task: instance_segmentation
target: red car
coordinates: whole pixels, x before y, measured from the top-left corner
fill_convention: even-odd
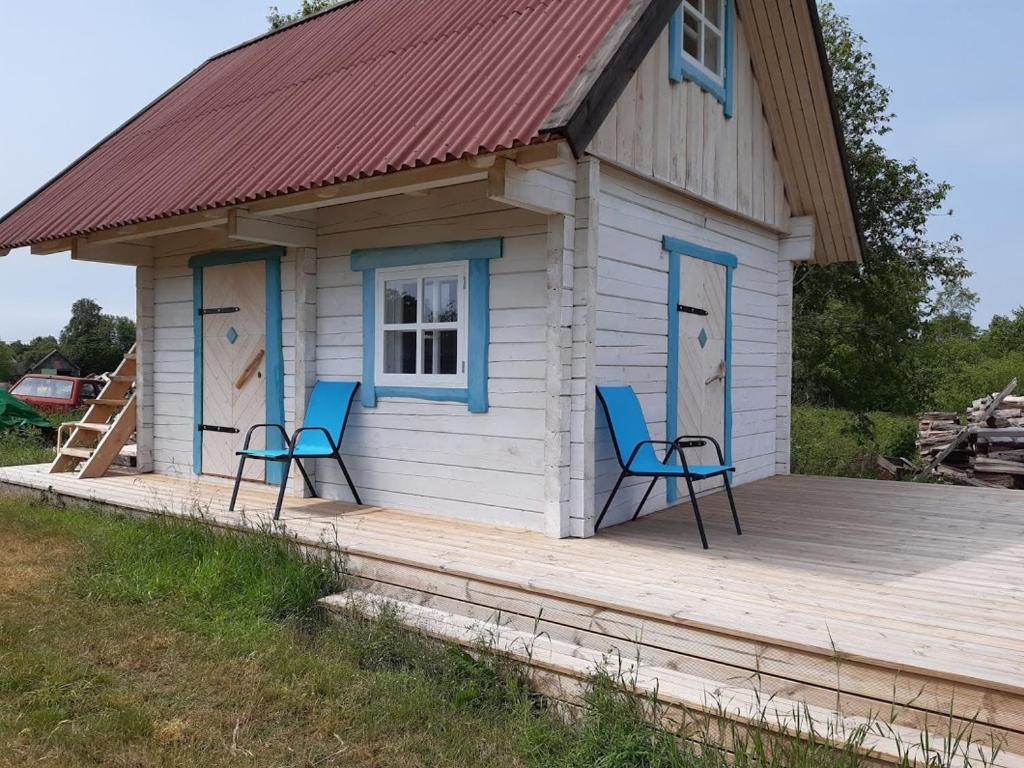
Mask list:
[[[39,374],[26,374],[10,391],[11,395],[38,410],[51,412],[70,410],[83,405],[85,401],[98,397],[104,383],[99,380],[63,376]]]

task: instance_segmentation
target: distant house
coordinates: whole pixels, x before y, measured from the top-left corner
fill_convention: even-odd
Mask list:
[[[719,438],[741,484],[789,471],[792,288],[794,264],[859,261],[861,244],[814,0],[561,0],[557,2],[356,0],[214,56],[0,221],[0,252],[27,245],[38,255],[70,250],[76,260],[134,266],[138,277],[138,467],[164,475],[232,476],[245,431],[259,421],[298,426],[316,379],[360,380],[360,398],[341,449],[368,504],[544,531],[553,537],[588,536],[619,471],[594,391],[598,384],[632,384],[656,437],[702,432]],[[323,498],[347,499],[348,487],[335,464],[317,464],[312,479]],[[605,523],[629,520],[648,482],[636,477],[618,495]],[[678,489],[671,484],[649,500],[650,512],[676,502]],[[250,479],[278,483],[277,464]]]
[[[58,349],[54,349],[36,363],[28,368],[24,373],[31,374],[39,374],[80,377],[81,373],[81,368],[71,361]]]

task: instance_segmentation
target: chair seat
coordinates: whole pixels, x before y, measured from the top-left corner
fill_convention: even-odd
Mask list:
[[[687,475],[695,479],[702,479],[736,471],[735,467],[726,465],[690,465],[686,471],[682,466],[674,464],[665,465],[656,460],[650,461],[635,460],[630,467],[630,472],[637,475],[683,477]]]
[[[284,460],[288,457],[288,449],[250,449],[237,451],[235,455],[271,461]],[[311,446],[303,447],[301,445],[295,449],[294,458],[332,458],[334,454],[328,449],[317,446]]]

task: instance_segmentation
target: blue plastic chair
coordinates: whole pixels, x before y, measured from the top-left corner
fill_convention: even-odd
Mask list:
[[[631,520],[636,520],[659,478],[675,477],[685,479],[704,550],[709,548],[693,484],[695,481],[722,476],[728,497],[737,534],[742,533],[728,474],[735,471],[735,467],[726,465],[720,443],[712,437],[700,435],[681,436],[671,441],[652,440],[638,399],[631,386],[599,386],[596,391],[609,425],[621,473],[598,519],[595,531],[599,528],[622,482],[628,477],[648,477],[653,478]],[[692,465],[687,462],[684,449],[706,446],[709,442],[715,447],[720,463],[716,465]],[[656,445],[668,446],[665,455],[660,459],[654,449]],[[669,463],[674,453],[679,456],[680,464]]]
[[[240,459],[229,510],[234,511],[246,461],[250,459],[284,463],[284,471],[273,519],[279,518],[285,494],[290,468],[293,460],[298,467],[306,485],[313,497],[319,497],[301,461],[302,459],[334,458],[340,466],[357,505],[362,502],[340,454],[340,448],[352,403],[360,382],[337,382],[319,381],[315,384],[308,406],[303,424],[290,439],[283,426],[278,424],[261,424],[251,427],[246,436],[243,449],[236,453]],[[285,447],[278,449],[249,449],[251,438],[257,429],[276,429],[282,435]]]

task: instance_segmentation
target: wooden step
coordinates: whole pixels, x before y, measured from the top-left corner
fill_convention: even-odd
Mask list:
[[[102,398],[97,398],[84,401],[86,405],[107,407],[114,408],[121,408],[128,404],[130,401],[126,399]]]
[[[76,448],[64,446],[61,449],[60,453],[65,456],[88,460],[93,454],[93,449]]]
[[[482,575],[474,577],[422,568],[413,563],[384,562],[364,556],[356,550],[348,552],[350,587],[401,602],[409,602],[486,622],[500,614],[503,626],[542,634],[556,641],[569,642],[606,655],[637,660],[644,665],[672,669],[727,686],[756,677],[762,694],[805,702],[812,707],[839,708],[847,715],[866,717],[886,712],[896,725],[920,731],[961,732],[969,728],[978,742],[1003,744],[1007,752],[1024,754],[1024,720],[1017,695],[984,684],[949,680],[942,676],[909,669],[899,670],[866,657],[837,661],[834,650],[802,648],[750,640],[707,625],[686,625],[607,606],[603,607],[565,595],[559,597],[493,581]]]
[[[74,426],[79,429],[84,430],[102,433],[106,433],[110,429],[111,425],[107,423],[75,422],[72,422]]]
[[[543,632],[525,631],[510,627],[497,614],[494,621],[482,621],[419,604],[393,600],[354,589],[319,601],[327,611],[337,614],[353,610],[374,617],[386,610],[412,630],[477,651],[481,648],[513,658],[529,666],[534,683],[546,695],[575,704],[587,681],[601,669],[620,678],[641,696],[655,697],[668,708],[667,726],[693,725],[695,715],[709,717],[709,723],[724,717],[743,728],[770,731],[784,738],[814,738],[817,742],[830,744],[838,750],[851,748],[872,759],[891,764],[927,766],[933,750],[946,755],[945,735],[920,731],[873,718],[853,716],[779,696],[765,696],[749,680],[725,683],[662,667],[645,664],[556,639]],[[985,743],[952,745],[948,762],[951,768],[966,768],[978,761],[999,768],[1024,768],[1024,757],[992,749]],[[708,732],[726,734],[728,729],[711,727]],[[853,738],[863,730],[866,734],[860,742]]]

